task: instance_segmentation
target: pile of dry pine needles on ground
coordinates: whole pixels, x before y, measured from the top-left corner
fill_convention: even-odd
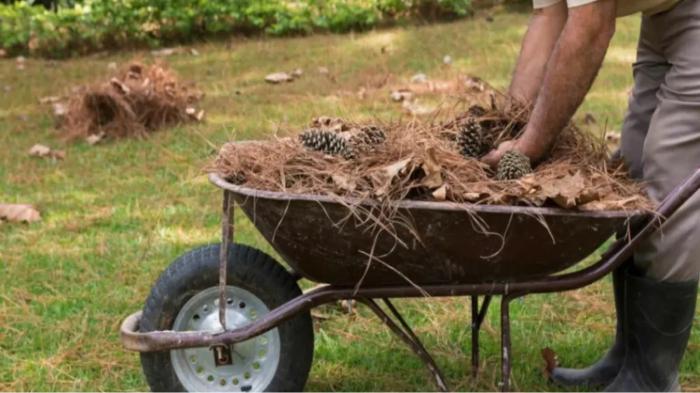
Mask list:
[[[61,110],[55,110],[59,127],[63,131],[62,136],[68,140],[98,136],[98,139],[105,138],[140,137],[163,127],[189,121],[198,121],[202,119],[204,112],[196,109],[195,104],[204,96],[194,85],[181,82],[174,72],[162,63],[148,65],[136,62],[132,62],[118,71],[107,80],[78,88],[68,97],[65,103],[60,103]]]
[[[477,127],[488,142],[481,155],[501,142],[517,137],[523,130],[528,114],[525,109],[506,109],[506,97],[492,95],[491,104],[461,108],[449,121],[411,121],[406,124],[359,124],[326,117],[315,119],[307,130],[295,138],[277,138],[267,141],[225,144],[208,171],[221,174],[229,181],[255,189],[302,194],[326,195],[341,198],[348,197],[385,202],[409,199],[507,205],[552,206],[582,210],[650,210],[652,206],[639,184],[629,179],[625,170],[619,164],[611,168],[604,140],[571,124],[561,133],[547,158],[538,164],[532,172],[513,180],[501,180],[492,169],[479,161],[478,154],[465,154],[465,132]]]

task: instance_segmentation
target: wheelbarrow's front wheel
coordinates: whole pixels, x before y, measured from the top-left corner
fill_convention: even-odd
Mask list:
[[[302,391],[309,372],[313,354],[313,330],[309,312],[303,312],[265,333],[227,348],[191,348],[141,354],[142,367],[149,385],[153,391]],[[177,259],[162,274],[154,286],[144,308],[140,326],[142,332],[161,330],[194,331],[220,331],[218,277],[219,245],[210,245],[193,250]],[[301,291],[292,276],[272,258],[259,250],[241,245],[232,245],[228,252],[228,263],[226,297],[226,323],[228,329],[235,329],[249,324],[271,310],[300,295]],[[216,361],[217,351],[224,350],[231,361],[225,362]]]

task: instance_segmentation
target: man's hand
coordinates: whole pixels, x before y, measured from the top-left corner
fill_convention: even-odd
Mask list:
[[[504,142],[486,156],[481,160],[495,168],[502,156],[509,150],[515,150],[527,156],[534,162],[538,161],[546,155],[557,136],[567,124],[586,95],[600,67],[615,30],[616,0],[599,0],[592,3],[570,8],[565,25],[547,62],[546,71],[542,80],[542,86],[537,95],[532,113],[522,134],[517,141]],[[526,41],[532,35],[527,33]],[[531,44],[525,42],[523,48]]]
[[[500,143],[497,148],[488,153],[487,155],[481,158],[481,161],[487,164],[492,168],[496,168],[501,159],[504,154],[511,150],[517,150],[516,145],[518,141],[512,140]]]

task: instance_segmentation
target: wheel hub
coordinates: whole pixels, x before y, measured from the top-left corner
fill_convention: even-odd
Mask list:
[[[183,386],[189,391],[262,391],[268,386],[275,374],[280,356],[280,337],[277,329],[273,329],[264,334],[230,346],[220,346],[171,350],[171,359],[175,372]],[[193,296],[182,308],[178,314],[172,328],[178,331],[200,331],[223,332],[218,316],[219,298],[218,287],[211,287]],[[270,310],[257,296],[242,288],[227,286],[226,291],[226,326],[232,330],[248,325]]]

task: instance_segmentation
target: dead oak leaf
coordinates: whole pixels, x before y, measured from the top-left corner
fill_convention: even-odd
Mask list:
[[[440,187],[444,183],[441,171],[441,167],[435,155],[435,150],[432,148],[428,148],[426,152],[423,163],[422,163],[421,167],[424,171],[425,175],[421,183],[422,185],[431,189]]]
[[[579,199],[584,193],[586,189],[586,184],[584,179],[580,172],[577,172],[573,175],[567,175],[563,177],[552,179],[548,179],[541,182],[540,186],[542,190],[542,194],[553,201],[561,207],[570,208],[577,206]]]
[[[398,161],[383,167],[378,177],[375,182],[377,185],[374,192],[376,196],[382,196],[388,193],[394,178],[409,171],[409,164],[413,161],[413,156],[405,159]]]
[[[292,76],[285,72],[277,72],[275,73],[269,74],[265,77],[265,81],[272,84],[277,84],[286,82],[290,82],[294,79]]]
[[[64,99],[64,97],[58,96],[45,96],[47,97],[43,97],[39,98],[39,103],[43,105],[58,103]]]
[[[438,201],[445,201],[447,198],[447,186],[448,185],[444,184],[434,191],[432,193],[433,198]]]
[[[59,160],[63,160],[65,157],[65,152],[61,150],[54,150],[47,146],[40,144],[35,144],[29,149],[28,153],[30,156],[44,158],[49,158]]]
[[[29,223],[41,220],[40,213],[32,205],[26,204],[0,204],[0,220],[5,220],[11,222],[24,222]]]
[[[331,177],[334,183],[342,190],[350,192],[354,191],[358,187],[355,181],[347,176],[339,173],[332,173]]]
[[[104,139],[106,135],[104,132],[101,132],[97,134],[92,134],[85,138],[86,142],[90,145],[95,145],[100,142]]]
[[[550,347],[546,347],[541,350],[541,354],[545,362],[544,374],[548,378],[550,377],[552,372],[558,365],[558,360],[557,355]]]

